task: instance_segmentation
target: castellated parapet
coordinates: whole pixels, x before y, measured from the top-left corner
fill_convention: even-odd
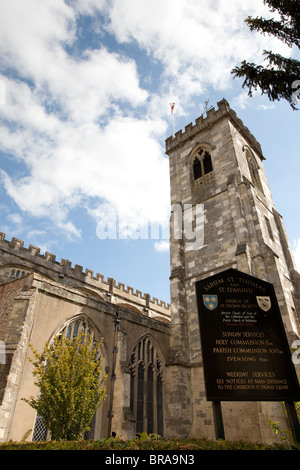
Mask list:
[[[56,255],[48,252],[41,254],[41,249],[30,244],[28,248],[24,247],[24,242],[17,238],[13,237],[11,241],[6,240],[4,233],[0,232],[0,284],[16,279],[20,278],[32,272],[37,272],[42,275],[68,287],[75,288],[85,295],[105,301],[121,307],[127,308],[133,311],[165,322],[169,322],[170,316],[170,305],[165,302],[158,299],[124,284],[119,282],[112,278],[105,279],[103,275],[88,269],[84,272],[83,267],[75,264],[74,268],[69,260],[63,259],[59,263],[56,259]]]
[[[191,138],[201,131],[210,130],[217,122],[225,117],[234,121],[236,127],[239,132],[250,144],[257,153],[261,160],[265,159],[262,152],[261,146],[259,143],[242,121],[237,115],[235,111],[231,109],[229,104],[224,98],[221,101],[217,103],[219,109],[215,110],[213,106],[206,112],[206,118],[203,114],[195,120],[195,124],[191,123],[186,126],[184,130],[180,130],[174,135],[166,139],[166,152],[167,154],[172,151],[177,147],[183,145],[186,140]]]

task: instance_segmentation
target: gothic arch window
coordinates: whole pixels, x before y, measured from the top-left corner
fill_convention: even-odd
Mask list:
[[[65,325],[59,332],[56,336],[62,336],[62,335],[66,336],[69,340],[73,338],[75,338],[82,332],[83,334],[87,334],[88,336],[92,335],[93,339],[95,335],[94,331],[85,317],[80,315],[80,316],[75,319],[73,319],[66,324]]]
[[[85,316],[86,315],[79,315],[67,322],[53,335],[52,340],[58,336],[65,336],[69,339],[75,338],[82,332],[92,336],[92,338],[95,342],[97,339],[95,330]],[[48,437],[48,431],[44,424],[41,416],[37,413],[33,432],[32,441],[46,441]],[[90,427],[90,431],[85,433],[85,439],[93,439],[95,434],[95,428],[97,417],[97,412],[93,418]],[[98,352],[101,356],[102,351]]]
[[[12,265],[8,265],[3,267],[0,269],[0,283],[3,283],[22,278],[31,272],[31,271],[21,266]]]
[[[203,178],[203,180],[205,180],[207,175],[213,171],[212,161],[210,152],[209,151],[204,149],[205,148],[198,148],[195,153],[194,151],[193,158],[193,176],[194,180],[199,180],[197,179]]]
[[[138,308],[133,305],[127,303],[123,303],[121,302],[116,304],[118,305],[118,306],[126,308],[136,313],[141,314],[142,314],[142,311]]]
[[[132,352],[129,365],[131,375],[130,388],[130,407],[136,421],[136,433],[146,432],[148,434],[154,433],[163,436],[163,376],[162,365],[158,349],[153,343],[149,336],[145,336],[139,341]]]
[[[249,170],[252,182],[255,187],[257,187],[263,194],[263,189],[259,173],[259,166],[256,159],[253,154],[249,147],[245,146],[244,145],[243,149],[246,155]]]

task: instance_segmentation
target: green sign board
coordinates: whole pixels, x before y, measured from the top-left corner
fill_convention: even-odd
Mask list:
[[[221,273],[200,281],[196,282],[196,289],[202,352],[207,399],[213,401],[234,401],[239,400],[248,401],[252,400],[263,401],[299,401],[300,397],[299,384],[292,359],[292,355],[287,340],[273,285],[234,269],[230,269]]]

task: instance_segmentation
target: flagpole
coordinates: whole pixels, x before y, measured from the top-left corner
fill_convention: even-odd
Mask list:
[[[173,125],[173,136],[175,139],[175,131],[174,116],[174,111],[175,103],[169,103],[171,108],[172,121]]]
[[[173,136],[175,139],[175,130],[174,117],[174,113],[172,113],[173,128]]]

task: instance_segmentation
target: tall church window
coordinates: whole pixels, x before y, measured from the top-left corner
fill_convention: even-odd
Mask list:
[[[76,318],[65,324],[63,328],[60,330],[56,336],[65,336],[69,339],[75,338],[82,332],[92,336],[93,340],[95,335],[94,331],[87,320],[84,316],[80,315],[80,316]],[[34,427],[32,441],[46,441],[48,436],[48,431],[44,424],[41,416],[37,413]],[[94,439],[95,427],[96,416],[95,414],[90,425],[90,431],[85,433],[85,439]]]
[[[133,350],[130,361],[129,366],[131,374],[130,391],[130,406],[136,421],[136,433],[146,432],[148,434],[154,433],[163,436],[163,379],[162,366],[159,352],[148,336],[140,340]]]
[[[203,149],[200,149],[196,154],[193,161],[193,172],[194,180],[196,180],[200,178],[204,175],[206,175],[213,171],[211,156],[209,152]]]
[[[269,236],[272,241],[274,241],[274,238],[271,226],[270,221],[266,216],[265,219],[265,220]]]
[[[263,194],[263,189],[259,173],[259,167],[257,162],[254,156],[250,150],[249,148],[244,146],[244,148],[246,155],[249,170],[251,177],[252,182],[255,187],[257,187]]]

